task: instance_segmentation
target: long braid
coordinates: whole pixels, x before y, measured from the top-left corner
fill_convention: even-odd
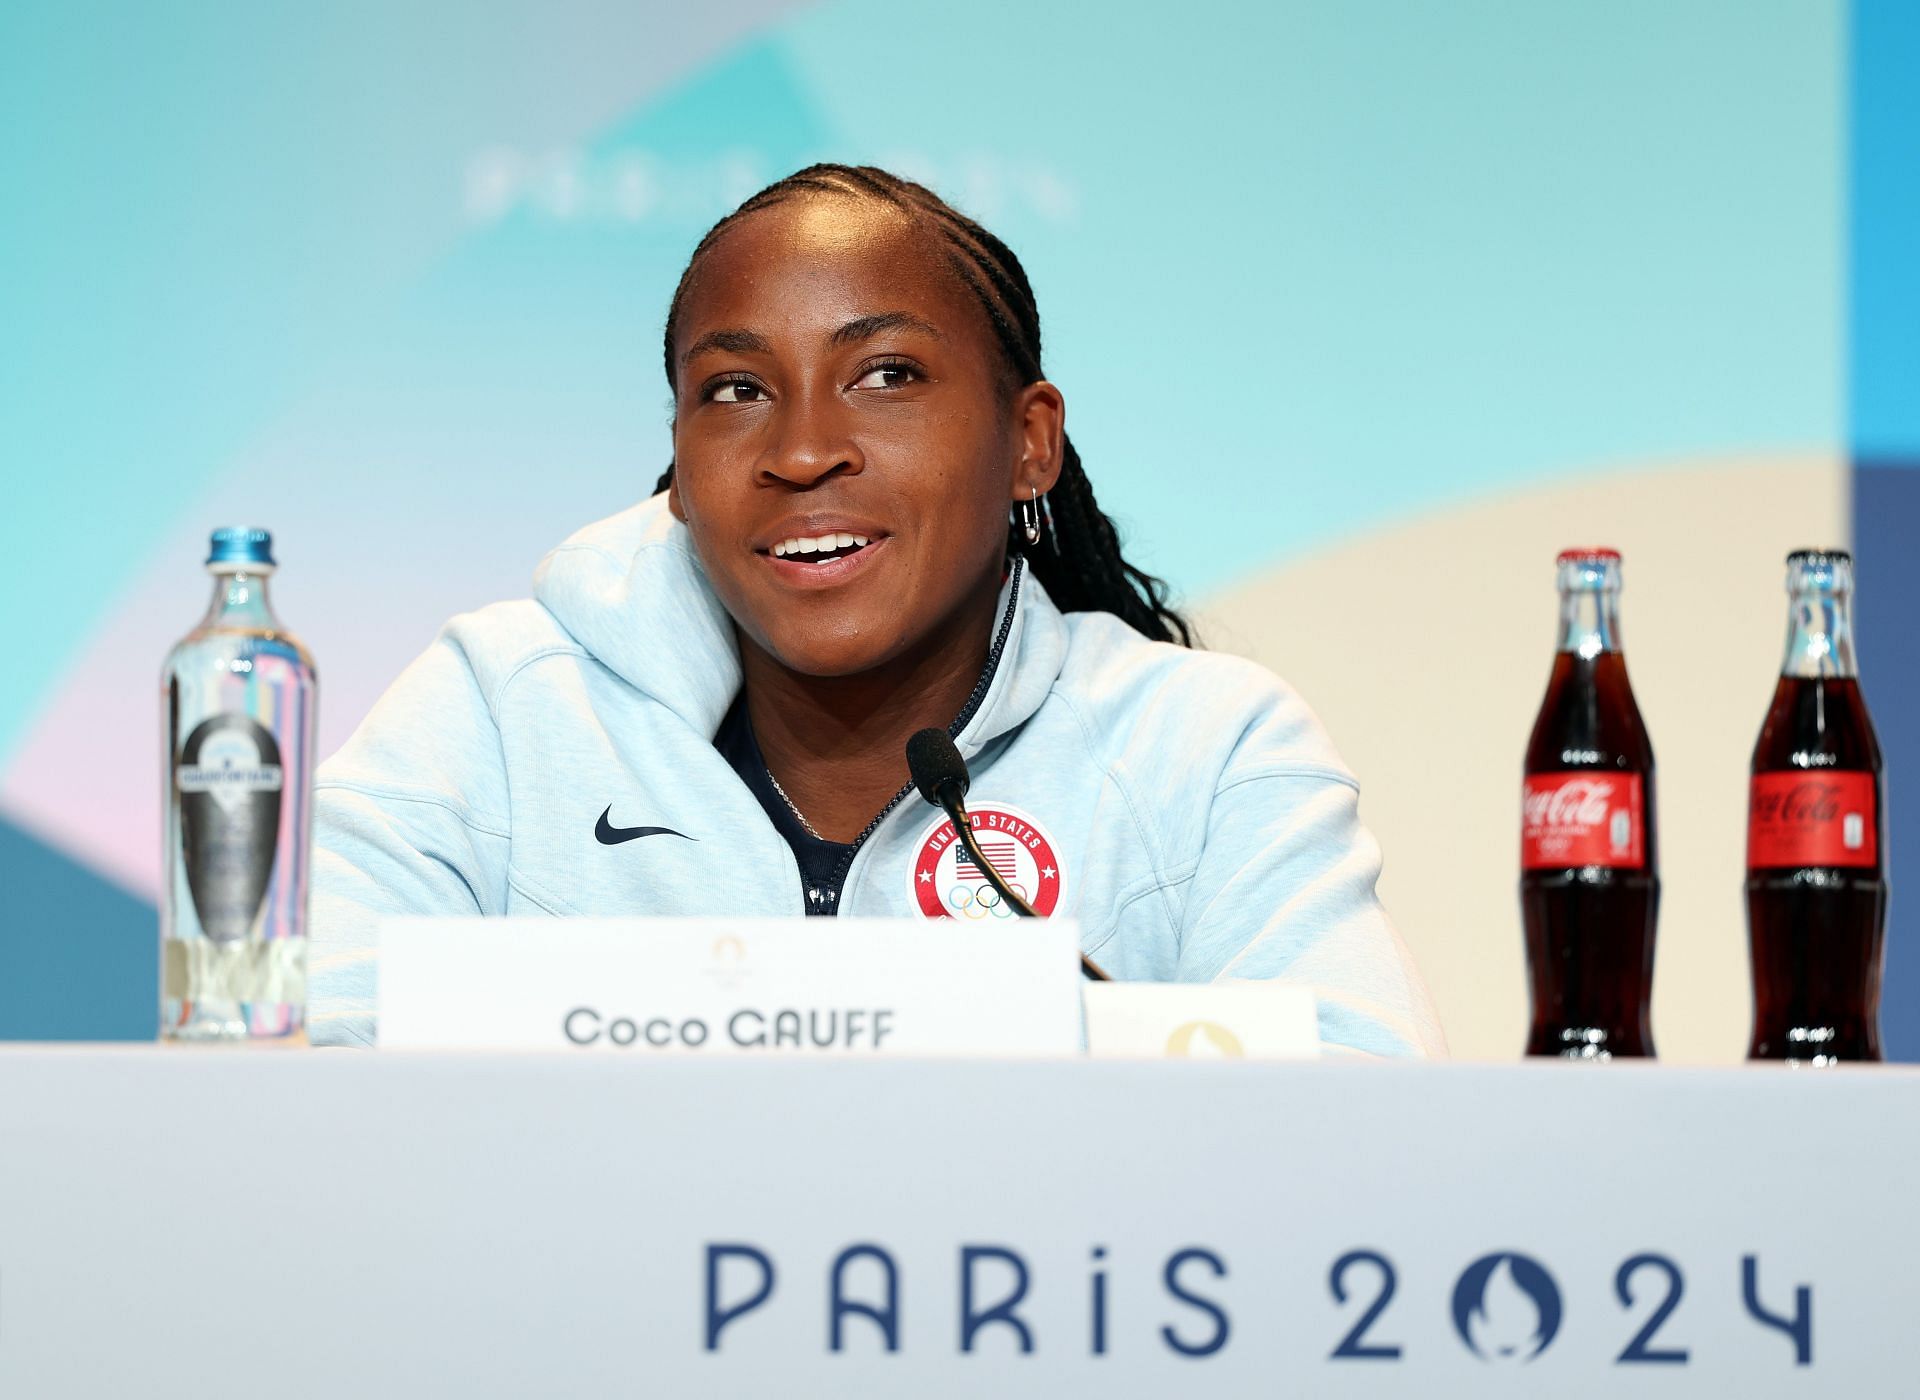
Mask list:
[[[824,193],[879,200],[936,229],[946,241],[949,261],[958,277],[977,296],[1007,363],[1012,388],[1042,379],[1040,318],[1030,282],[1016,255],[1001,240],[920,185],[875,168],[818,163],[758,192],[708,231],[694,251],[672,299],[664,335],[664,360],[669,387],[677,387],[674,345],[682,301],[701,256],[726,229],[746,215],[792,197]],[[1026,557],[1032,572],[1062,611],[1105,611],[1117,616],[1149,639],[1193,645],[1190,625],[1170,604],[1167,584],[1126,561],[1115,525],[1099,506],[1072,440],[1063,436],[1063,459],[1058,481],[1045,499],[1045,526],[1039,544],[1029,545],[1021,528],[1009,522],[1008,550]],[[674,467],[670,464],[655,487],[656,493],[670,487]]]

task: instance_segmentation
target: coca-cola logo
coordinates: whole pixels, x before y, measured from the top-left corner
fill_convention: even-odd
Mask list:
[[[1836,769],[1813,773],[1789,771],[1755,773],[1751,783],[1747,862],[1753,870],[1821,866],[1869,868],[1879,861],[1879,836],[1876,819],[1878,796],[1875,776],[1869,772]]]
[[[1644,862],[1643,780],[1640,774],[1605,771],[1575,771],[1571,772],[1528,774],[1523,785],[1522,865],[1527,870],[1599,865],[1616,868],[1636,868]]]
[[[1843,797],[1840,787],[1832,783],[1810,778],[1782,791],[1755,794],[1753,816],[1758,821],[1798,824],[1827,824],[1840,817]]]
[[[1595,827],[1606,823],[1613,805],[1614,784],[1607,780],[1573,780],[1553,788],[1528,790],[1523,801],[1525,823],[1530,827]]]

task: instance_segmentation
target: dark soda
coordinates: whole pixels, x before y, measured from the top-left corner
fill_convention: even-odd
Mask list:
[[[1560,636],[1548,685],[1526,752],[1523,785],[1521,899],[1532,1007],[1526,1054],[1588,1060],[1654,1055],[1649,1009],[1659,892],[1652,746],[1628,679],[1619,633],[1620,556],[1612,550],[1570,550],[1559,556]]]
[[[1888,887],[1885,873],[1884,770],[1877,738],[1857,679],[1851,620],[1852,564],[1845,551],[1800,551],[1788,557],[1789,626],[1785,662],[1755,747],[1751,765],[1746,892],[1754,1000],[1754,1023],[1748,1058],[1814,1065],[1880,1060],[1879,1005]]]

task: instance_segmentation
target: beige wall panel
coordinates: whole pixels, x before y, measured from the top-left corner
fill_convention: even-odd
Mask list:
[[[1653,1025],[1662,1059],[1704,1064],[1741,1058],[1750,1014],[1742,898],[1746,763],[1780,662],[1785,627],[1784,556],[1791,548],[1846,543],[1847,474],[1840,458],[1812,454],[1709,461],[1591,475],[1444,512],[1305,556],[1210,599],[1196,609],[1208,645],[1254,657],[1286,677],[1313,705],[1363,785],[1362,813],[1387,853],[1381,896],[1428,977],[1456,1057],[1513,1059],[1523,1044],[1528,1007],[1518,906],[1518,800],[1522,754],[1547,679],[1555,637],[1554,555],[1568,545],[1613,545],[1624,552],[1623,637],[1631,678],[1655,748],[1662,890]]]

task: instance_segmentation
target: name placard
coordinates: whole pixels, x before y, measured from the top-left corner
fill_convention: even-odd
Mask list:
[[[1316,1057],[1320,1052],[1316,999],[1310,987],[1293,983],[1247,980],[1191,984],[1089,983],[1083,987],[1089,1054],[1105,1058],[1292,1059]]]
[[[379,1041],[381,1048],[612,1051],[634,1054],[1073,1055],[1080,1051],[1081,1015],[1076,926],[1066,920],[1022,920],[997,930],[915,920],[491,919],[403,919],[383,921],[380,946]]]

